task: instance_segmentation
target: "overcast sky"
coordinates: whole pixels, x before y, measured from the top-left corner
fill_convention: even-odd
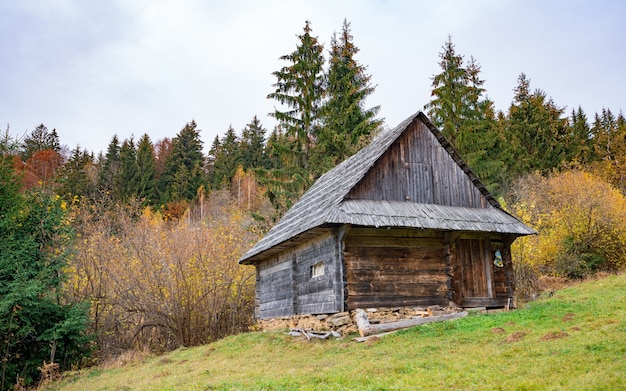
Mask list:
[[[531,81],[531,88],[540,88],[569,112],[580,105],[590,119],[605,106],[615,112],[626,109],[626,2],[615,0],[574,1],[524,0],[463,1],[337,0],[289,1],[135,0],[0,0],[0,131],[9,125],[12,134],[21,135],[42,123],[57,130],[62,143],[72,148],[78,145],[96,153],[104,150],[115,133],[122,140],[147,133],[153,141],[176,135],[193,118],[198,125],[206,149],[232,125],[238,133],[256,114],[269,132],[275,121],[267,115],[276,104],[266,98],[276,80],[271,73],[286,65],[277,58],[294,51],[306,19],[310,20],[314,34],[328,51],[331,34],[341,29],[343,19],[350,21],[355,44],[360,50],[355,59],[365,66],[377,87],[366,106],[381,106],[380,116],[390,128],[422,108],[430,99],[431,77],[439,71],[438,56],[448,35],[466,60],[472,55],[481,66],[487,94],[500,110],[508,110],[519,73],[524,72]]]

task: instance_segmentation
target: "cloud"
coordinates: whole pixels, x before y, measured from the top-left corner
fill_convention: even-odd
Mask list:
[[[0,33],[7,41],[0,57],[4,69],[0,74],[0,122],[9,123],[16,133],[31,130],[40,123],[58,130],[62,142],[72,147],[78,144],[96,152],[104,150],[115,133],[122,139],[147,133],[155,140],[176,135],[190,119],[197,120],[206,148],[217,134],[223,134],[231,124],[238,132],[256,114],[269,130],[274,122],[268,115],[275,103],[266,99],[276,79],[270,74],[284,65],[278,58],[294,50],[306,19],[311,21],[314,35],[327,47],[332,33],[340,29],[344,17],[350,21],[355,44],[361,49],[356,58],[367,67],[377,90],[369,99],[370,106],[381,105],[381,114],[391,127],[422,107],[430,97],[430,79],[438,70],[438,53],[450,33],[459,53],[476,58],[482,68],[488,94],[502,111],[508,109],[519,72],[526,72],[533,88],[543,88],[561,107],[582,105],[589,117],[605,105],[615,111],[622,109],[626,79],[620,65],[624,63],[626,26],[621,22],[626,6],[603,0],[589,5],[579,2],[501,1],[448,1],[426,2],[370,0],[329,1],[215,1],[187,0],[173,1],[139,0],[131,1],[25,0],[17,2],[0,2]]]

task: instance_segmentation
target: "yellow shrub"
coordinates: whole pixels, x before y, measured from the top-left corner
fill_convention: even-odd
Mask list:
[[[511,208],[516,215],[539,232],[537,236],[518,239],[515,244],[517,262],[525,262],[541,273],[546,274],[576,277],[599,270],[623,270],[626,266],[626,198],[619,191],[600,179],[584,171],[572,170],[547,177],[536,175],[528,176],[521,181],[519,199]]]

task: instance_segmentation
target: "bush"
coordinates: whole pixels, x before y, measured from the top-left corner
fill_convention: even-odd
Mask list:
[[[203,344],[222,337],[247,330],[253,320],[255,275],[253,268],[241,266],[237,263],[239,258],[259,236],[250,229],[253,220],[232,204],[212,205],[204,207],[202,216],[183,215],[180,220],[167,221],[159,214],[146,209],[138,215],[123,209],[113,212],[93,211],[83,206],[77,210],[76,221],[82,236],[70,265],[72,278],[66,286],[66,293],[76,300],[91,300],[94,331],[98,333],[98,345],[101,355],[105,359],[128,350],[142,350],[161,351]],[[116,227],[110,231],[103,227]]]
[[[617,190],[597,177],[580,170],[572,170],[545,177],[536,174],[526,177],[520,181],[518,199],[512,209],[523,221],[537,230],[540,235],[518,239],[515,243],[516,262],[527,264],[540,274],[578,278],[600,271],[626,270],[626,198]]]

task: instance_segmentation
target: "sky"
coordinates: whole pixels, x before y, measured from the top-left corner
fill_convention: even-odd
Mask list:
[[[56,129],[62,143],[72,149],[77,146],[98,153],[105,150],[114,135],[123,140],[148,134],[154,143],[166,137],[173,138],[191,119],[196,121],[206,151],[216,136],[222,136],[231,125],[239,134],[256,114],[269,133],[276,123],[270,115],[277,103],[266,98],[277,79],[271,73],[288,64],[278,58],[294,51],[306,20],[311,21],[312,33],[324,45],[326,59],[332,34],[340,31],[344,18],[350,22],[354,43],[360,50],[355,59],[366,68],[376,89],[366,102],[367,107],[380,106],[379,116],[392,128],[430,101],[431,77],[440,72],[438,61],[443,45],[450,35],[457,51],[467,62],[471,56],[480,64],[487,94],[499,110],[508,111],[519,74],[525,73],[533,89],[541,89],[568,113],[580,106],[590,119],[605,107],[616,113],[626,109],[626,2],[605,0],[584,1],[528,0],[421,1],[397,0],[265,0],[261,1],[161,0],[0,0],[0,129],[20,138],[42,123],[50,130]]]

